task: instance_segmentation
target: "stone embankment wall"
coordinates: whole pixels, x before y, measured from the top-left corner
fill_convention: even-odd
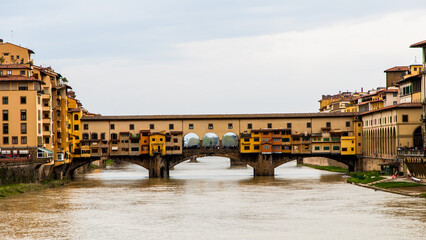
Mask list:
[[[0,185],[6,185],[6,184],[34,182],[36,181],[36,176],[34,169],[33,164],[27,164],[22,163],[24,164],[6,164],[0,165]]]
[[[19,183],[26,183],[37,182],[44,179],[48,179],[52,178],[53,170],[53,165],[46,165],[30,163],[15,163],[13,164],[10,163],[6,164],[0,164],[0,185],[3,185]]]
[[[345,164],[338,162],[335,160],[323,157],[312,157],[308,158],[303,158],[303,164],[318,166],[332,166],[344,168],[348,168],[349,167]]]

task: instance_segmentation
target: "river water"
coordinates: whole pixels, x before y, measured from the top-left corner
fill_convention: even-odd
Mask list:
[[[198,159],[198,163],[186,162],[178,165],[171,173],[170,179],[148,179],[148,171],[136,165],[125,165],[113,166],[87,174],[64,187],[23,194],[0,200],[0,239],[358,239],[411,239],[426,239],[426,200],[371,190],[344,183],[343,175],[297,166],[293,161],[277,168],[275,177],[253,178],[251,168],[229,168],[229,159],[212,157]]]

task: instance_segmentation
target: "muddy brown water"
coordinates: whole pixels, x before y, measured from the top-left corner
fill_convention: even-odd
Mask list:
[[[212,157],[198,159],[198,163],[186,162],[176,166],[169,179],[148,179],[148,172],[139,166],[127,164],[110,167],[87,174],[64,187],[23,194],[0,200],[0,239],[310,239],[399,239],[422,240],[426,239],[426,200],[363,188],[345,183],[342,175],[303,167],[298,167],[294,161],[277,168],[275,177],[253,178],[251,168],[229,168],[229,159]]]

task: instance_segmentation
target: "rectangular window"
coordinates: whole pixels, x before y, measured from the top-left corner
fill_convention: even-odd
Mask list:
[[[306,125],[307,128],[311,128],[311,122],[307,122]]]
[[[259,145],[255,145],[254,148],[254,150],[259,150],[260,149]]]
[[[26,110],[21,110],[21,120],[23,121],[27,120]]]
[[[12,71],[11,70],[7,70],[7,75],[12,75]]]
[[[244,150],[250,150],[250,146],[244,146]]]
[[[248,123],[247,127],[248,129],[252,129],[252,124],[250,123]]]
[[[129,124],[129,130],[134,130],[134,124]]]
[[[208,124],[208,129],[213,129],[213,124],[211,123]]]
[[[88,124],[84,124],[83,126],[84,130],[88,130],[89,128]],[[111,129],[114,129],[114,124],[111,124]]]
[[[408,122],[408,115],[402,115],[402,122]]]
[[[25,123],[21,123],[21,134],[26,134],[27,132],[27,124]]]
[[[250,140],[250,138],[244,138],[244,142],[249,142]]]
[[[326,150],[330,150],[329,146],[324,146],[323,149]]]
[[[169,124],[169,130],[174,130],[174,124]]]
[[[21,139],[21,144],[27,144],[27,137],[26,136],[22,136]]]
[[[8,145],[9,143],[9,137],[3,137],[3,143],[4,145]]]
[[[342,148],[342,151],[346,152],[347,150],[347,148]]]
[[[331,139],[328,138],[323,138],[323,141],[327,142]]]
[[[338,146],[333,146],[333,150],[336,151],[340,149],[340,147]]]
[[[8,103],[8,97],[3,97],[2,100],[2,104],[7,105]]]
[[[139,150],[139,148],[137,147],[133,147],[132,146],[131,151],[136,152],[140,151]]]
[[[346,121],[346,127],[350,127],[350,121]]]
[[[49,125],[44,125],[44,131],[49,131]]]
[[[152,131],[155,127],[154,124],[150,124],[150,128]]]
[[[105,138],[106,134],[105,133],[101,133],[101,140],[105,140]]]
[[[287,123],[287,128],[292,128],[292,124],[291,123]]]
[[[20,75],[25,76],[25,71],[21,70],[20,73]]]
[[[259,142],[260,139],[257,137],[255,137],[254,140],[254,142]]]
[[[194,129],[194,125],[193,124],[189,124],[189,129]]]
[[[8,110],[3,110],[3,121],[8,121]]]
[[[267,126],[267,128],[272,128],[272,123],[268,123]]]
[[[115,129],[115,124],[110,124],[110,129]],[[85,128],[85,130],[86,130],[86,129]]]
[[[19,83],[18,91],[19,90],[28,90],[28,83]]]
[[[49,137],[46,137],[45,139],[45,143],[48,144],[50,143]]]
[[[13,136],[12,139],[12,144],[18,144],[18,137],[17,136]]]
[[[319,146],[315,146],[314,149],[315,150],[319,151],[320,149],[320,147]]]
[[[228,129],[233,129],[233,124],[232,123],[228,123]]]
[[[74,125],[74,131],[79,131],[79,125]]]
[[[327,128],[331,128],[331,122],[326,122],[326,126]]]
[[[290,142],[290,138],[282,138],[282,142]]]
[[[22,104],[26,104],[26,96],[21,96],[20,99],[20,103]]]
[[[7,123],[4,123],[3,126],[3,134],[9,134],[9,128]]]

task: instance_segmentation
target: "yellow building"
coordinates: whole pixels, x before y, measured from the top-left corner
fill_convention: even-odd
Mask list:
[[[166,153],[166,136],[165,132],[157,132],[159,133],[154,133],[150,134],[149,138],[150,148],[149,146],[150,154],[152,157],[154,154],[158,154],[165,155]]]
[[[31,54],[35,54],[34,53],[31,49],[26,48],[10,43],[4,43],[2,39],[0,39],[0,64],[29,64],[32,62],[31,58]]]
[[[68,113],[68,105],[78,104],[76,102],[68,101],[68,90],[70,87],[61,81],[62,76],[49,67],[34,66],[31,58],[32,50],[9,43],[4,43],[0,39],[0,65],[1,97],[4,103],[1,110],[5,118],[13,119],[13,124],[5,121],[2,126],[5,131],[11,133],[3,136],[3,140],[13,148],[22,148],[35,149],[32,156],[35,160],[37,156],[55,161],[53,163],[57,166],[63,164],[70,163],[71,160],[69,152],[69,148],[77,144],[76,139],[72,138],[71,144],[68,138],[74,134],[67,129],[71,124],[75,125],[69,117],[76,115],[73,113]],[[21,149],[23,153],[30,152],[25,149]],[[5,143],[0,146],[4,149]],[[81,119],[81,111],[79,114]]]

